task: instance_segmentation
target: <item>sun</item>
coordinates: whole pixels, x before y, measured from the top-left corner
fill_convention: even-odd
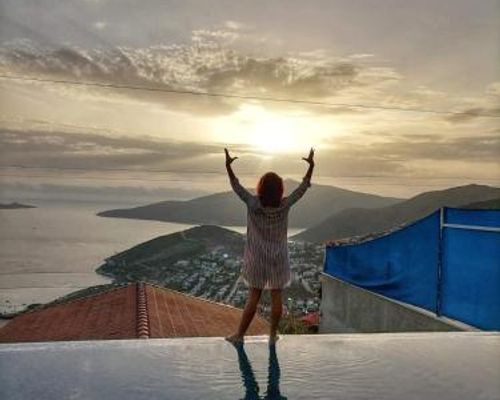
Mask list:
[[[269,154],[280,153],[291,153],[300,152],[311,147],[311,140],[310,129],[311,124],[310,121],[305,121],[295,115],[291,115],[267,110],[261,106],[257,105],[242,105],[238,111],[230,116],[218,119],[215,124],[214,129],[217,133],[217,137],[222,141],[228,143],[246,143],[252,147],[255,151]]]
[[[255,148],[268,153],[282,153],[296,151],[301,146],[299,133],[296,131],[291,118],[286,118],[274,116],[271,115],[264,118],[257,119],[253,125],[249,141]]]

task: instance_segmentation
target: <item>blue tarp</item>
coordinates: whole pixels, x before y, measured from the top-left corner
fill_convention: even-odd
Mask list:
[[[327,248],[325,262],[325,272],[348,282],[398,300],[434,311],[436,307],[437,275],[436,265],[438,257],[439,229],[439,211],[429,216],[405,228],[383,237],[359,244]]]
[[[433,311],[484,329],[500,329],[500,233],[494,230],[500,227],[500,210],[477,210],[443,209],[443,226],[439,210],[428,216],[402,229],[370,241],[351,245],[330,246],[326,248],[324,272],[350,283],[394,299]]]
[[[476,210],[466,209],[444,208],[444,222],[450,224],[457,224],[477,226],[500,227],[500,210]]]
[[[484,329],[500,329],[500,232],[478,230],[477,226],[494,227],[500,227],[500,211],[477,211],[453,209],[446,209],[445,214],[445,225],[443,229],[442,286],[442,314]],[[467,226],[476,227],[476,229],[459,229],[452,227],[446,227],[446,224],[458,224]]]

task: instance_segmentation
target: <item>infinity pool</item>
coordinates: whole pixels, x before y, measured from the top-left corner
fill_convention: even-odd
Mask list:
[[[262,336],[249,339],[243,348],[236,348],[220,338],[204,338],[4,344],[0,345],[0,399],[110,399],[129,400],[152,399],[202,399],[206,400],[243,399],[394,399],[400,400],[419,399],[434,400],[485,399],[498,400],[500,396],[500,334],[490,333],[459,333],[370,334],[284,336],[273,349]]]

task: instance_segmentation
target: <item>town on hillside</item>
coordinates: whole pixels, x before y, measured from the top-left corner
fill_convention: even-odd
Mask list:
[[[152,283],[201,298],[231,305],[240,308],[244,307],[248,289],[240,277],[240,271],[243,261],[243,253],[244,235],[233,234],[239,245],[235,246],[234,242],[220,240],[217,245],[205,246],[200,244],[201,240],[195,240],[185,233],[178,236],[178,240],[170,249],[178,247],[185,242],[189,245],[181,250],[168,253],[166,248],[152,253],[145,248],[139,257],[137,249],[133,257],[134,248],[106,259],[104,264],[97,269],[98,273],[113,278],[116,283],[143,281]],[[284,291],[284,312],[299,317],[319,310],[320,299],[320,286],[319,277],[324,261],[324,245],[320,244],[288,240],[291,275],[291,283]],[[267,316],[270,311],[269,301],[265,292],[260,310],[262,316]],[[149,244],[157,248],[158,244]],[[199,231],[206,227],[198,227]],[[223,228],[218,229],[228,231]]]

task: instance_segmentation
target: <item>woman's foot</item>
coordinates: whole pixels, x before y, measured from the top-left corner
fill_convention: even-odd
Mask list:
[[[273,335],[269,336],[269,345],[273,345],[277,343],[276,342],[280,339],[280,336],[276,334],[277,335]]]
[[[240,345],[244,343],[244,337],[237,334],[235,334],[225,337],[225,341],[226,340],[234,345]]]

